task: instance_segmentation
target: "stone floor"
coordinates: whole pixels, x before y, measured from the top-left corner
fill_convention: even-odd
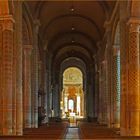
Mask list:
[[[79,137],[79,128],[77,127],[69,127],[66,135],[64,139],[65,140],[80,140]]]

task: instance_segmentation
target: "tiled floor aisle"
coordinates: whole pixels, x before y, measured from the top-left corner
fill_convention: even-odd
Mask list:
[[[66,136],[64,140],[80,140],[79,135],[79,131],[78,133],[79,129],[78,131],[79,128],[70,127],[72,128],[68,128],[68,130]]]

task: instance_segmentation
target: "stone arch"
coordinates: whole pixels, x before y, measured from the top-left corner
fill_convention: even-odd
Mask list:
[[[23,37],[23,44],[26,45],[32,45],[33,41],[32,24],[29,18],[28,12],[25,7],[25,5],[23,5],[23,18],[22,16],[23,23],[22,27]]]
[[[120,43],[120,23],[118,22],[116,27],[114,40],[114,44],[118,45],[117,44],[119,45]]]
[[[116,18],[114,21],[112,31],[112,44],[119,44],[120,40],[119,38],[120,34],[120,23],[119,18]]]

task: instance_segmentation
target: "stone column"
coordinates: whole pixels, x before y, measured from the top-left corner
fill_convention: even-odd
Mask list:
[[[3,91],[2,82],[2,75],[3,69],[1,64],[0,69],[0,94],[1,92],[0,97],[0,115],[1,113],[0,118],[1,121],[0,126],[0,135],[4,134],[3,133],[3,128],[2,124],[3,118],[3,100],[2,96],[3,98],[2,89]],[[3,62],[2,59],[3,61],[2,54],[3,49],[2,44],[2,26],[0,23],[0,64],[4,63]]]
[[[52,92],[53,96],[53,105],[54,115],[55,117],[59,116],[60,105],[59,96],[58,90],[59,92],[58,87],[58,83],[55,83],[54,85],[53,94]]]
[[[132,18],[131,18],[128,23],[128,26],[126,26],[126,21],[121,21],[121,45],[120,49],[121,63],[121,122],[120,126],[121,130],[121,135],[126,136],[139,136],[140,134],[140,115],[139,110],[140,112],[139,103],[139,82],[140,78],[139,69],[139,40],[139,30],[140,20],[136,20]]]
[[[112,116],[113,118],[112,113],[113,115],[112,110],[112,100],[111,98],[112,94],[111,96],[112,90],[112,75],[111,77],[112,73],[112,65],[111,60],[112,62],[112,57],[111,42],[111,31],[110,26],[112,26],[107,24],[106,31],[106,38],[107,42],[106,47],[106,53],[105,55],[107,63],[106,66],[106,72],[107,70],[106,75],[106,84],[107,100],[107,121],[108,127],[111,127],[112,121]]]
[[[120,126],[120,52],[119,47],[121,46],[117,45],[114,45],[113,48],[113,58],[112,62],[114,63],[112,63],[113,67],[112,74],[113,82],[112,80],[113,84],[113,93],[112,91],[113,97],[113,115],[114,113],[113,118],[113,123],[112,127],[119,128]]]
[[[23,102],[24,100],[23,104],[24,118],[23,116],[24,124],[24,128],[31,128],[31,57],[32,45],[24,45],[23,56]]]
[[[121,41],[119,42],[121,43],[120,50],[120,67],[121,65],[120,71],[121,69],[120,74],[121,81],[120,82],[121,86],[120,103],[120,131],[122,136],[126,136],[127,134],[127,129],[128,125],[127,124],[128,120],[126,120],[127,116],[128,116],[126,112],[127,108],[128,108],[127,104],[127,100],[125,99],[127,99],[128,87],[128,37],[127,39],[128,34],[128,30],[126,25],[126,21],[121,21],[120,26],[121,24],[120,37]]]
[[[99,91],[99,74],[98,67],[97,62],[98,64],[97,59],[98,58],[94,57],[95,65],[95,101],[94,105],[95,107],[95,113],[94,117],[97,118],[98,118],[98,105]]]
[[[42,64],[42,77],[41,75],[42,79],[42,82],[43,94],[42,98],[43,97],[42,99],[43,103],[42,101],[42,106],[43,106],[45,110],[45,114],[46,116],[43,122],[44,123],[48,122],[48,116],[47,111],[48,107],[47,103],[48,105],[47,101],[48,103],[47,93],[48,95],[47,90],[47,83],[48,85],[47,80],[47,75],[48,77],[47,73],[46,60],[47,62],[46,56],[46,52],[45,49],[43,53],[42,56],[43,54],[42,59],[43,59]]]
[[[47,92],[46,97],[46,110],[47,108],[46,113],[47,113],[46,120],[48,123],[49,119],[50,114],[49,116],[50,112],[50,98],[49,94],[50,96],[49,89],[49,74],[48,69],[47,67],[46,74],[46,94]]]
[[[12,16],[8,15],[4,15],[6,16],[0,17],[0,33],[2,36],[1,40],[2,42],[0,48],[1,53],[0,61],[1,66],[0,71],[1,69],[0,78],[0,91],[1,89],[0,97],[1,95],[0,102],[0,114],[1,112],[0,130],[2,135],[13,135],[13,130],[12,125],[13,127],[12,108],[12,104],[13,96],[12,98],[13,92],[12,80],[13,76],[13,44],[13,25],[14,21]]]
[[[38,46],[38,36],[39,26],[39,22],[37,19],[34,23],[34,27],[33,38],[34,36],[33,40],[34,40],[32,53],[31,56],[32,57],[31,66],[32,71],[31,76],[32,90],[31,88],[32,94],[32,106],[31,104],[32,108],[32,127],[33,127],[37,128],[38,126],[38,57],[39,53]]]
[[[128,114],[126,119],[130,120],[129,121],[129,130],[128,132],[130,136],[139,136],[140,134],[140,98],[139,92],[140,94],[140,87],[139,89],[140,83],[140,73],[139,75],[140,69],[140,62],[139,57],[140,59],[139,48],[140,38],[139,34],[140,26],[140,21],[136,21],[132,19],[132,20],[130,19],[128,23],[129,29],[129,53],[128,57],[129,61],[129,67],[128,72],[129,70],[128,85],[128,99],[127,97],[128,102],[128,106],[127,111]]]
[[[99,102],[100,108],[99,106],[100,119],[100,123],[105,124],[107,123],[107,103],[106,99],[107,101],[106,88],[106,61],[102,61],[99,74],[100,78],[99,84],[100,88],[99,98]]]
[[[14,37],[14,49],[15,47],[14,52],[16,48],[16,56],[14,53],[15,69],[16,69],[15,72],[16,75],[13,76],[13,80],[16,76],[16,94],[15,98],[16,102],[16,116],[14,120],[16,120],[13,125],[13,127],[16,123],[16,135],[22,135],[23,133],[23,94],[22,89],[23,91],[22,83],[23,85],[22,80],[22,55],[23,51],[22,40],[22,3],[21,1],[17,1],[15,4],[16,9],[15,10],[15,22],[14,33],[15,31],[14,35],[15,39]],[[15,60],[16,58],[16,62]]]
[[[47,102],[48,107],[47,110],[48,116],[48,120],[50,116],[51,118],[52,111],[51,113],[52,107],[52,91],[51,78],[51,56],[49,55],[51,55],[48,51],[47,53],[47,59],[48,57],[47,62],[47,67],[48,65],[47,70],[47,79],[48,83],[47,85],[47,89],[48,95],[47,93],[47,98],[48,104]]]
[[[102,115],[102,110],[103,112],[102,108],[103,106],[102,95],[103,97],[102,92],[102,67],[100,63],[99,70],[99,106],[98,110],[99,108],[98,115],[98,119],[99,123],[102,123],[103,122],[102,118],[103,120]]]

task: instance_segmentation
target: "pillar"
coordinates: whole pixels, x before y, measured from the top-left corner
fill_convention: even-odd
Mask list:
[[[57,117],[59,116],[60,104],[60,99],[59,101],[60,97],[59,99],[60,94],[59,96],[60,93],[58,93],[59,90],[58,83],[55,83],[54,86],[53,91],[52,95],[53,93],[53,104],[54,116]]]
[[[99,72],[97,64],[98,63],[96,59],[98,58],[94,58],[95,64],[95,104],[94,102],[95,108],[95,118],[98,118],[98,112],[99,108],[98,110],[98,105],[99,91]]]
[[[120,73],[121,79],[120,84],[121,82],[121,87],[120,102],[120,132],[122,136],[123,136],[127,135],[127,131],[126,131],[127,126],[127,122],[126,118],[127,114],[126,115],[127,104],[126,100],[127,98],[128,84],[127,80],[128,82],[128,63],[127,65],[128,61],[128,52],[126,46],[125,37],[127,36],[126,32],[127,34],[127,28],[125,22],[126,21],[121,21],[120,28],[121,26],[120,34],[121,32],[120,36],[121,40],[120,44],[121,42],[120,51],[120,60],[121,66],[120,71],[121,69]]]
[[[114,45],[113,48],[113,55],[112,59],[113,57],[112,63],[113,61],[112,65],[113,65],[112,74],[113,82],[112,80],[113,84],[113,93],[112,91],[113,99],[113,122],[112,127],[119,128],[120,126],[120,54],[119,45]]]
[[[31,58],[32,46],[30,45],[24,45],[23,48],[23,93],[24,91],[23,95],[24,93],[23,98],[23,102],[24,100],[23,104],[24,118],[23,116],[24,124],[24,128],[31,128]]]
[[[16,9],[15,10],[15,18],[14,35],[14,61],[15,65],[13,64],[15,68],[13,72],[14,73],[13,78],[13,85],[14,83],[14,78],[16,82],[15,91],[16,93],[14,99],[16,102],[15,107],[16,105],[16,111],[15,115],[17,116],[13,116],[14,121],[13,122],[13,128],[15,125],[16,131],[15,135],[22,135],[23,133],[23,94],[22,89],[23,91],[22,80],[22,55],[23,51],[22,40],[22,3],[21,1],[17,1],[15,4]],[[15,78],[16,76],[16,80]],[[14,96],[14,93],[13,94]],[[14,104],[13,105],[14,107]],[[14,109],[13,110],[14,112]]]
[[[100,123],[105,124],[107,123],[107,101],[106,86],[106,62],[105,60],[103,61],[102,62],[100,66],[99,77],[100,77],[99,84],[99,88],[100,86],[99,91],[99,118],[100,116],[99,121]]]
[[[0,48],[1,55],[0,58],[1,66],[0,71],[1,69],[0,78],[0,113],[1,115],[0,120],[1,118],[0,125],[0,134],[3,135],[13,135],[13,130],[12,126],[13,126],[12,110],[13,96],[12,98],[13,92],[12,91],[13,85],[12,87],[13,69],[13,38],[13,26],[14,22],[13,17],[9,15],[5,15],[0,17],[0,38],[2,42],[1,41]]]
[[[68,94],[66,93],[64,93],[64,111],[67,112],[68,112]]]
[[[106,49],[105,58],[107,62],[106,63],[106,88],[107,98],[106,96],[107,100],[106,98],[107,102],[107,123],[108,127],[111,127],[112,123],[112,116],[113,118],[112,113],[113,115],[112,110],[112,97],[111,99],[112,95],[112,65],[111,60],[112,62],[112,57],[111,42],[111,28],[110,28],[111,26],[108,22],[106,25],[106,38],[107,42],[106,45]]]
[[[139,56],[140,58],[139,49],[139,37],[140,21],[138,22],[132,19],[132,20],[130,19],[128,23],[129,29],[129,53],[128,57],[129,61],[129,67],[128,72],[129,70],[128,85],[128,96],[127,101],[128,99],[128,103],[127,114],[128,112],[127,118],[129,121],[129,130],[128,132],[130,136],[139,136],[140,134],[140,103],[139,99],[140,97],[139,92],[140,94],[139,83],[140,77],[139,70],[140,66],[139,61],[140,63]]]
[[[39,53],[38,46],[38,37],[39,25],[39,21],[37,20],[34,21],[34,25],[33,29],[34,29],[33,33],[34,39],[33,37],[34,41],[33,44],[33,48],[31,56],[31,71],[32,69],[31,76],[31,80],[32,86],[31,84],[32,88],[31,90],[32,94],[32,100],[31,98],[32,102],[31,108],[32,110],[32,126],[33,128],[37,128],[38,126],[38,57]]]
[[[48,85],[47,80],[47,75],[48,77],[47,72],[46,62],[47,60],[46,56],[46,52],[44,49],[42,56],[42,73],[41,78],[42,76],[41,80],[42,79],[41,85],[42,85],[43,92],[42,101],[42,106],[43,106],[45,110],[44,109],[46,117],[45,118],[42,123],[47,123],[48,121],[48,112],[47,114],[48,104],[47,106],[48,102],[48,100],[47,93],[48,95],[47,90],[47,83]]]
[[[126,20],[122,20],[121,23],[121,45],[120,49],[121,63],[121,108],[120,114],[121,112],[121,121],[120,125],[121,135],[124,136],[139,136],[140,134],[140,120],[139,95],[140,90],[139,87],[139,82],[140,78],[139,71],[139,65],[140,67],[139,60],[139,30],[140,20],[136,20],[132,18],[131,17],[127,23]]]
[[[2,120],[3,122],[3,104],[2,91],[2,71],[3,73],[2,64],[0,67],[0,94],[1,92],[0,97],[0,115],[1,113],[0,118],[1,121],[0,126],[0,135],[4,134],[3,133]],[[0,64],[4,63],[1,61],[3,60],[2,57],[2,53],[3,49],[2,44],[2,26],[0,23]]]
[[[102,91],[103,86],[102,88],[103,84],[102,85],[103,81],[102,76],[103,69],[102,71],[102,66],[100,63],[99,70],[99,106],[98,119],[99,123],[102,123],[103,121],[103,113],[102,115],[103,109],[103,96],[102,98],[103,94],[103,89]]]

